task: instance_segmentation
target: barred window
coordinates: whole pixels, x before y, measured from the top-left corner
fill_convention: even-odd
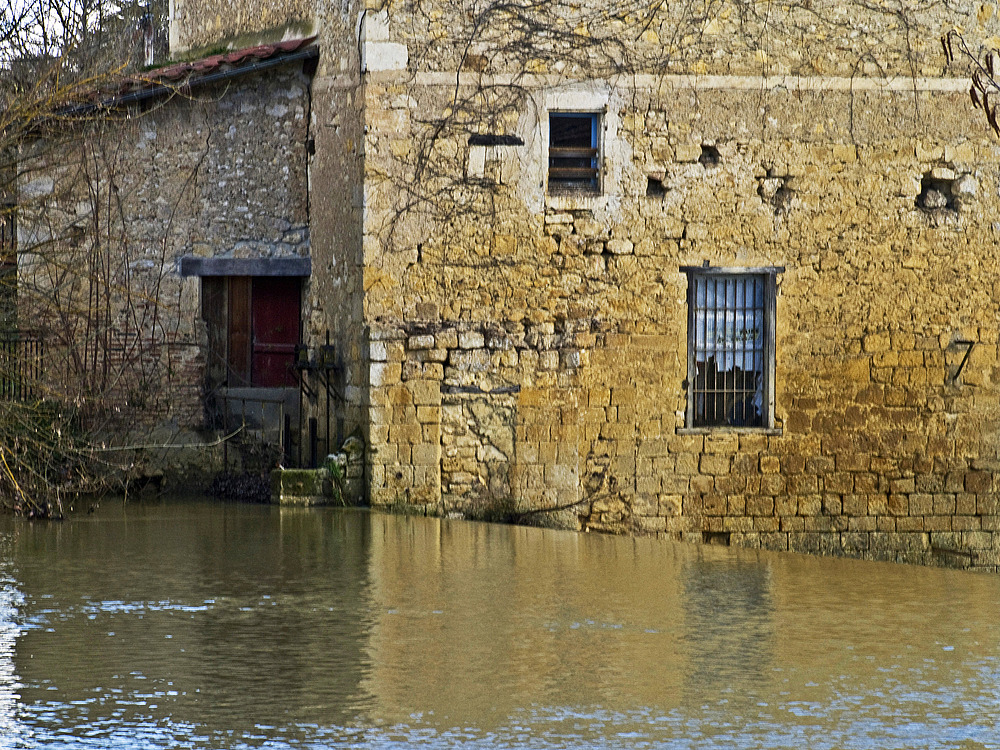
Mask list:
[[[688,396],[686,425],[690,428],[773,428],[774,331],[776,276],[782,268],[740,269],[697,267],[682,267],[688,278]]]
[[[595,194],[600,191],[599,168],[600,157],[599,136],[600,115],[596,113],[551,113],[549,117],[549,150],[548,193],[553,194],[570,194],[574,193]]]

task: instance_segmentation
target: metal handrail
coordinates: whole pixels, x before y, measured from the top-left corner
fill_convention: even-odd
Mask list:
[[[220,403],[224,429],[230,431],[238,427],[245,431],[248,425],[248,417],[254,417],[253,410],[258,409],[261,441],[277,445],[281,449],[284,459],[287,463],[289,450],[288,439],[288,429],[285,416],[285,399],[261,396],[233,395],[218,391],[214,394]],[[264,408],[268,405],[277,405],[278,415],[276,427],[266,417]],[[230,404],[239,403],[239,425],[231,418]],[[224,451],[224,462],[228,467],[228,442]],[[276,441],[268,440],[268,433],[276,433]]]

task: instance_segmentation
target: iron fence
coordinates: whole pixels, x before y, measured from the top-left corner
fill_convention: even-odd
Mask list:
[[[35,336],[15,333],[0,335],[0,400],[17,401],[39,398],[39,386],[43,371],[43,358],[44,350],[43,341]]]

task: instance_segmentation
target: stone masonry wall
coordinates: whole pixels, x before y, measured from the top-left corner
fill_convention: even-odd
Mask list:
[[[25,160],[20,188],[19,289],[23,320],[32,320],[45,336],[49,370],[58,394],[88,387],[119,409],[124,430],[156,431],[158,443],[202,438],[206,332],[202,317],[199,278],[179,276],[180,257],[264,258],[309,256],[310,252],[306,158],[308,123],[308,82],[300,66],[198,93],[198,98],[174,98],[142,112],[120,113],[86,125],[86,131],[39,143],[35,158]],[[103,312],[88,329],[73,313],[82,305],[98,305]],[[111,370],[102,370],[107,384],[85,363],[106,358]]]
[[[364,100],[357,33],[361,4],[352,2],[316,8],[321,55],[312,90],[312,129],[315,147],[310,164],[313,277],[311,281],[310,310],[303,314],[311,344],[323,345],[329,335],[338,367],[332,378],[331,435],[320,437],[335,446],[338,439],[357,434],[367,443],[368,437],[367,356],[368,340],[362,320],[365,291],[362,267],[363,227],[366,198],[364,183],[365,139]],[[315,415],[324,431],[326,398],[316,401]]]
[[[408,45],[410,68],[368,75],[366,90],[366,314],[371,336],[371,499],[375,505],[419,505],[428,512],[476,515],[488,504],[578,528],[812,552],[995,569],[1000,561],[996,492],[1000,487],[1000,393],[997,368],[995,231],[999,217],[1000,151],[967,103],[966,84],[947,68],[937,38],[949,19],[928,17],[915,45],[902,52],[892,24],[872,26],[883,43],[872,70],[843,50],[849,24],[821,13],[816,45],[771,39],[781,55],[754,55],[744,33],[730,59],[704,39],[691,45],[701,53],[669,74],[649,74],[641,44],[628,48],[638,72],[628,77],[597,75],[571,50],[534,53],[537,66],[510,78],[486,42],[473,50],[486,58],[475,71],[454,57],[466,21],[439,2],[441,32],[389,13],[390,39]],[[775,430],[686,430],[687,322],[685,267],[705,263],[725,267],[779,267],[776,321]],[[601,196],[565,197],[545,194],[547,115],[552,109],[601,113]],[[521,105],[492,110],[486,103],[493,87],[508,92],[517,83]],[[485,150],[485,169],[469,139],[475,133],[508,136]],[[863,77],[904,65],[923,79],[895,81]],[[766,73],[807,72],[808,79],[770,81],[757,75]],[[986,34],[994,21],[982,14],[975,22]],[[949,195],[926,197],[932,181]],[[975,342],[959,378],[954,377],[970,344]]]
[[[170,0],[169,28],[169,45],[172,58],[225,45],[230,49],[241,49],[261,43],[273,43],[289,38],[302,38],[314,33],[313,0],[228,0],[224,2],[214,2],[210,0]]]
[[[1000,150],[968,103],[966,67],[945,63],[940,34],[961,26],[974,44],[996,44],[997,20],[991,8],[975,3],[911,7],[826,2],[780,7],[727,1],[700,8],[667,4],[548,3],[526,11],[502,3],[437,0],[429,3],[314,4],[321,49],[315,104],[317,135],[312,191],[327,196],[314,224],[313,251],[322,256],[316,319],[334,328],[344,360],[345,409],[366,433],[371,503],[481,516],[491,509],[577,528],[990,569],[1000,566],[997,501],[1000,453],[995,237],[1000,221]],[[783,268],[777,277],[774,430],[685,430],[687,359],[686,265]],[[549,111],[600,113],[600,196],[552,196],[545,192]]]

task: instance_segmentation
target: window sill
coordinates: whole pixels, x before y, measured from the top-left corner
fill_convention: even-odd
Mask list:
[[[545,195],[546,207],[559,211],[578,209],[588,209],[593,208],[601,202],[606,200],[607,196],[601,193],[568,192],[566,193],[549,193]]]
[[[783,427],[779,426],[775,427],[744,427],[722,426],[717,426],[713,427],[677,427],[674,434],[681,435],[705,435],[725,433],[746,434],[757,434],[771,436],[779,436],[783,435]]]

